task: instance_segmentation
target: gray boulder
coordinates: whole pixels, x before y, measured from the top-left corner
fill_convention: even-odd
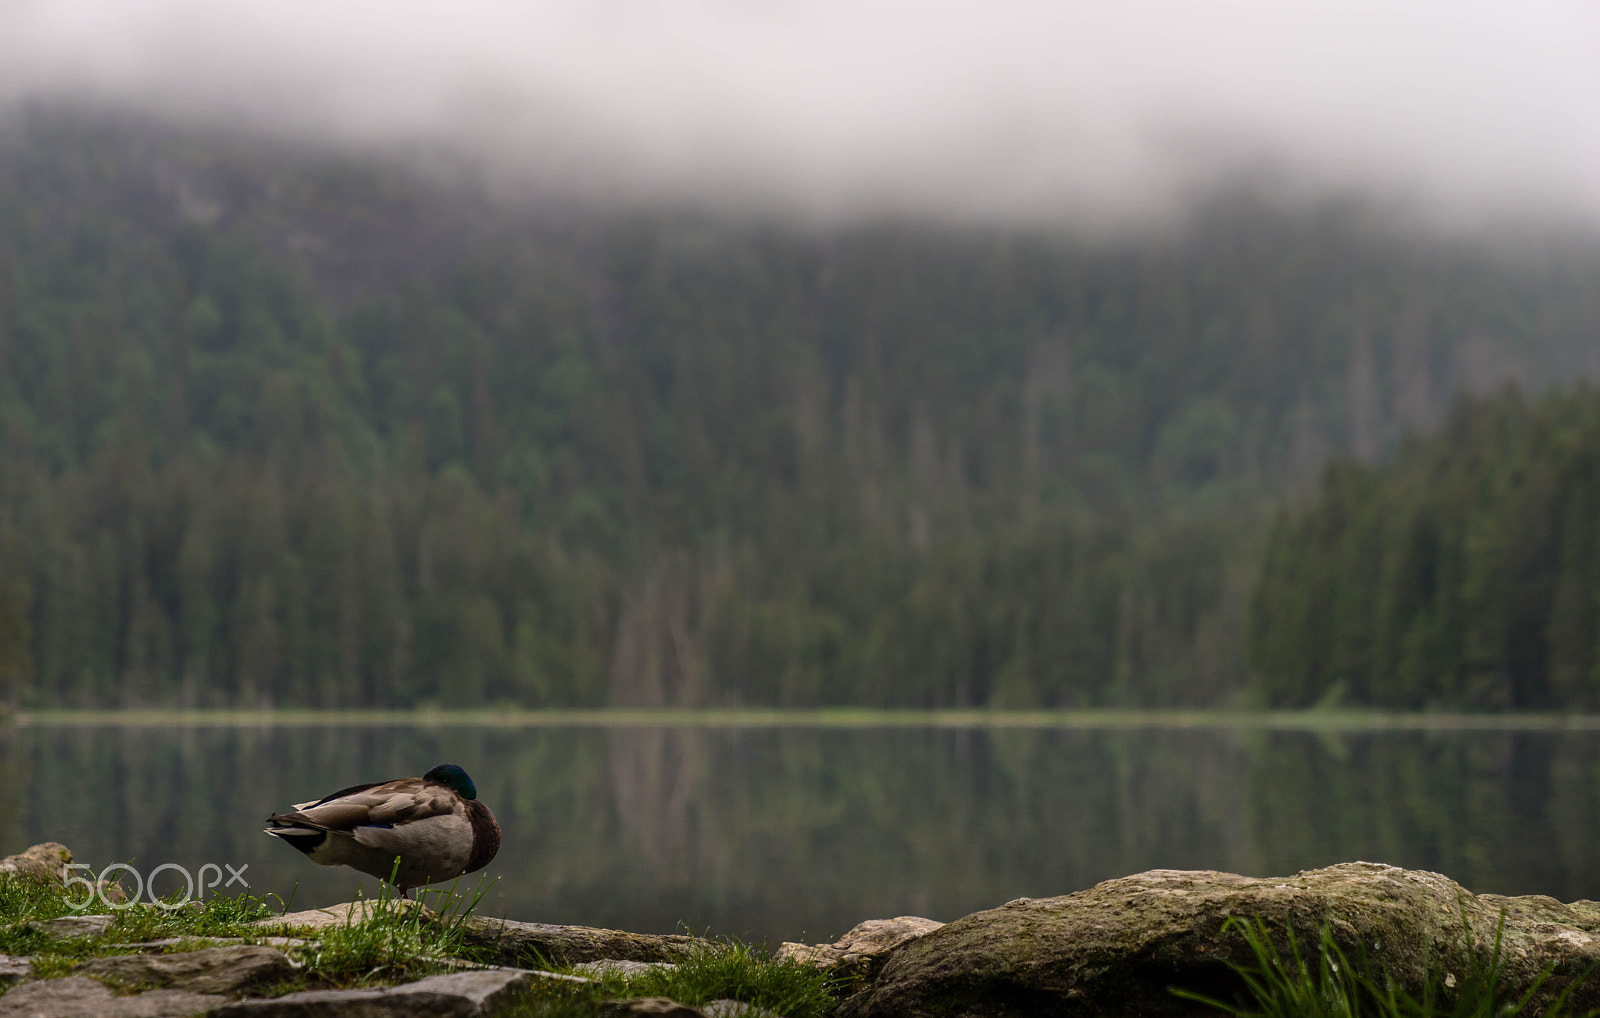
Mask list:
[[[206,994],[236,995],[253,988],[284,982],[293,976],[297,967],[283,952],[270,947],[237,945],[170,954],[129,954],[95,959],[72,967],[72,974],[132,985],[179,989]]]
[[[1380,959],[1400,986],[1419,992],[1430,963],[1449,985],[1467,968],[1469,951],[1481,959],[1490,953],[1499,917],[1504,910],[1503,975],[1511,987],[1527,988],[1548,965],[1555,968],[1541,995],[1548,998],[1600,959],[1600,902],[1562,903],[1546,897],[1476,896],[1442,875],[1360,862],[1301,872],[1292,877],[1256,879],[1212,871],[1155,870],[1110,881],[1068,896],[1021,900],[970,915],[902,944],[888,955],[874,979],[841,1006],[839,1018],[889,1018],[930,1015],[989,1016],[1032,1014],[1119,1016],[1216,1015],[1213,1009],[1172,996],[1169,988],[1180,987],[1225,1000],[1236,998],[1244,988],[1226,962],[1252,959],[1243,938],[1223,925],[1232,916],[1262,918],[1282,950],[1289,932],[1312,954],[1324,922],[1350,958]],[[1600,978],[1584,983],[1569,1001],[1578,1013],[1600,1005]]]
[[[0,1000],[0,1018],[81,1018],[88,1015],[97,1018],[184,1018],[208,1012],[225,998],[171,989],[154,990],[134,996],[115,996],[105,986],[89,978],[75,976],[22,984],[8,991]]]

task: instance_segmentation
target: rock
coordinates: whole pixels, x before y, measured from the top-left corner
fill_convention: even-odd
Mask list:
[[[580,963],[571,966],[576,971],[594,977],[616,975],[627,977],[636,976],[655,971],[676,969],[676,964],[668,962],[643,962],[619,959],[604,959]]]
[[[34,881],[61,884],[64,878],[64,867],[72,862],[72,852],[60,843],[48,842],[35,845],[20,853],[0,859],[0,873],[11,873]]]
[[[705,1012],[679,1003],[668,998],[634,998],[630,999],[612,1000],[603,1002],[600,1007],[600,1014],[617,1018],[625,1016],[635,1016],[655,1018],[709,1018]]]
[[[110,948],[134,951],[152,951],[180,945],[184,945],[196,950],[207,947],[225,946],[244,943],[244,938],[230,937],[185,936],[164,938],[148,941],[105,945]],[[281,948],[315,946],[318,942],[302,938],[269,936],[250,938],[253,942],[272,947]]]
[[[128,901],[128,895],[119,882],[102,880],[97,883],[99,899],[107,904],[115,906]],[[191,905],[197,903],[191,901]]]
[[[470,971],[430,977],[400,986],[338,991],[311,991],[289,994],[279,998],[238,1001],[210,1012],[214,1018],[391,1018],[421,1014],[451,1018],[471,1018],[498,1013],[512,1006],[533,978],[532,972],[502,968]]]
[[[95,959],[72,967],[72,974],[136,985],[186,990],[206,994],[236,995],[252,988],[284,982],[293,976],[298,967],[281,951],[270,947],[238,945],[169,954],[130,954]]]
[[[790,960],[836,971],[838,975],[846,977],[870,978],[881,960],[889,951],[903,943],[922,936],[945,925],[937,921],[916,916],[903,916],[884,920],[869,920],[858,924],[831,945],[808,945],[790,942],[783,942],[774,956],[777,960]]]
[[[719,999],[704,1005],[699,1009],[711,1018],[784,1018],[775,1012],[739,1001],[728,999]]]
[[[716,942],[690,936],[642,934],[577,926],[562,926],[475,917],[466,920],[464,942],[467,947],[489,951],[500,964],[570,966],[590,961],[617,960],[648,962],[672,962],[703,951],[716,951],[726,949]]]
[[[104,934],[114,922],[114,915],[92,915],[88,916],[65,916],[54,919],[28,922],[24,927],[38,931],[53,939],[61,940],[85,938]]]
[[[33,969],[31,957],[0,955],[0,987],[7,986],[20,980],[31,977]]]
[[[1419,993],[1430,957],[1451,985],[1468,961],[1462,921],[1470,930],[1470,951],[1485,959],[1492,947],[1499,914],[1506,913],[1501,969],[1506,984],[1519,994],[1552,962],[1558,967],[1534,1000],[1533,1012],[1600,959],[1600,902],[1560,903],[1548,897],[1476,896],[1442,875],[1359,862],[1306,871],[1287,878],[1256,879],[1211,871],[1156,870],[1110,881],[1068,896],[1020,900],[960,919],[893,949],[872,981],[841,1005],[838,1018],[885,1018],[932,1013],[967,1016],[1022,1014],[1184,1016],[1216,1015],[1216,1010],[1171,996],[1169,987],[1181,987],[1224,1000],[1237,998],[1244,988],[1225,962],[1251,960],[1242,937],[1220,931],[1229,916],[1260,917],[1284,950],[1286,931],[1293,933],[1303,951],[1314,950],[1324,921],[1348,957],[1381,960],[1399,986]],[[1568,1010],[1581,1014],[1600,1004],[1600,980],[1589,980],[1568,1000]]]
[[[331,926],[355,925],[364,921],[381,905],[377,902],[366,899],[336,904],[320,909],[308,910],[256,921],[253,925],[265,929],[288,928],[313,931]],[[417,901],[406,899],[390,899],[380,906],[385,909],[421,910],[424,922],[438,919],[436,914]]]
[[[528,970],[532,976],[538,979],[576,984],[589,984],[595,980],[586,977],[543,970]]]
[[[49,842],[32,846],[23,852],[0,859],[0,873],[10,873],[36,882],[60,885],[64,883],[67,875],[65,867],[72,862],[73,856],[69,849],[59,843]],[[115,881],[100,881],[96,886],[104,901],[111,904],[120,904],[128,900],[125,890]],[[82,907],[88,907],[89,902],[84,902]]]
[[[207,1012],[222,1002],[225,998],[169,989],[156,990],[133,996],[118,997],[100,983],[86,977],[67,977],[22,984],[8,991],[0,1000],[0,1018],[80,1018],[84,1016],[103,1018],[184,1018]]]
[[[725,949],[716,942],[688,936],[644,934],[576,926],[549,925],[472,916],[464,921],[464,945],[490,952],[496,962],[503,965],[570,965],[606,959],[647,962],[671,962],[700,951]],[[272,930],[314,931],[330,926],[362,921],[375,904],[369,901],[356,901],[257,921],[256,926]],[[399,906],[422,909],[424,921],[437,921],[439,916],[418,902],[401,900]]]

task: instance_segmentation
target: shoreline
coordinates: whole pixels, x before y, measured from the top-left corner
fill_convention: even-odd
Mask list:
[[[526,709],[488,708],[462,709],[239,709],[19,710],[0,718],[0,724],[16,727],[336,727],[347,726],[541,728],[613,727],[655,728],[988,729],[1091,730],[1136,729],[1310,731],[1542,731],[1600,732],[1600,714],[1420,712],[1343,709],[1265,710],[1152,709],[1048,710],[814,708],[810,709],[730,708],[656,708]]]

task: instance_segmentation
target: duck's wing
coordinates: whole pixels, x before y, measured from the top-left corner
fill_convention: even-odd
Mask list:
[[[294,810],[269,817],[268,823],[280,829],[301,828],[306,830],[351,833],[366,827],[389,828],[457,811],[457,796],[448,788],[415,778],[406,778],[379,784],[353,786],[312,803],[298,804]]]
[[[302,811],[345,796],[375,788],[382,784],[391,784],[395,782],[387,783],[364,783],[350,786],[316,800],[293,804],[292,811]]]

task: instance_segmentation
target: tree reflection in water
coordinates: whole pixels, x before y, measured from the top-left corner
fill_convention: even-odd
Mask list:
[[[278,893],[310,908],[375,886],[350,872],[319,869],[259,835],[261,817],[322,788],[416,773],[445,760],[465,765],[506,829],[488,907],[511,918],[664,931],[680,926],[760,940],[830,939],[860,919],[917,913],[945,920],[1017,897],[1062,894],[1146,868],[1212,868],[1265,876],[1357,858],[1441,871],[1476,891],[1600,898],[1600,736],[1584,733],[1092,729],[731,728],[199,727],[110,727],[17,727],[0,732],[0,832],[7,852],[41,840],[60,840],[95,868],[126,860],[147,871],[162,863],[244,862],[255,893]]]

